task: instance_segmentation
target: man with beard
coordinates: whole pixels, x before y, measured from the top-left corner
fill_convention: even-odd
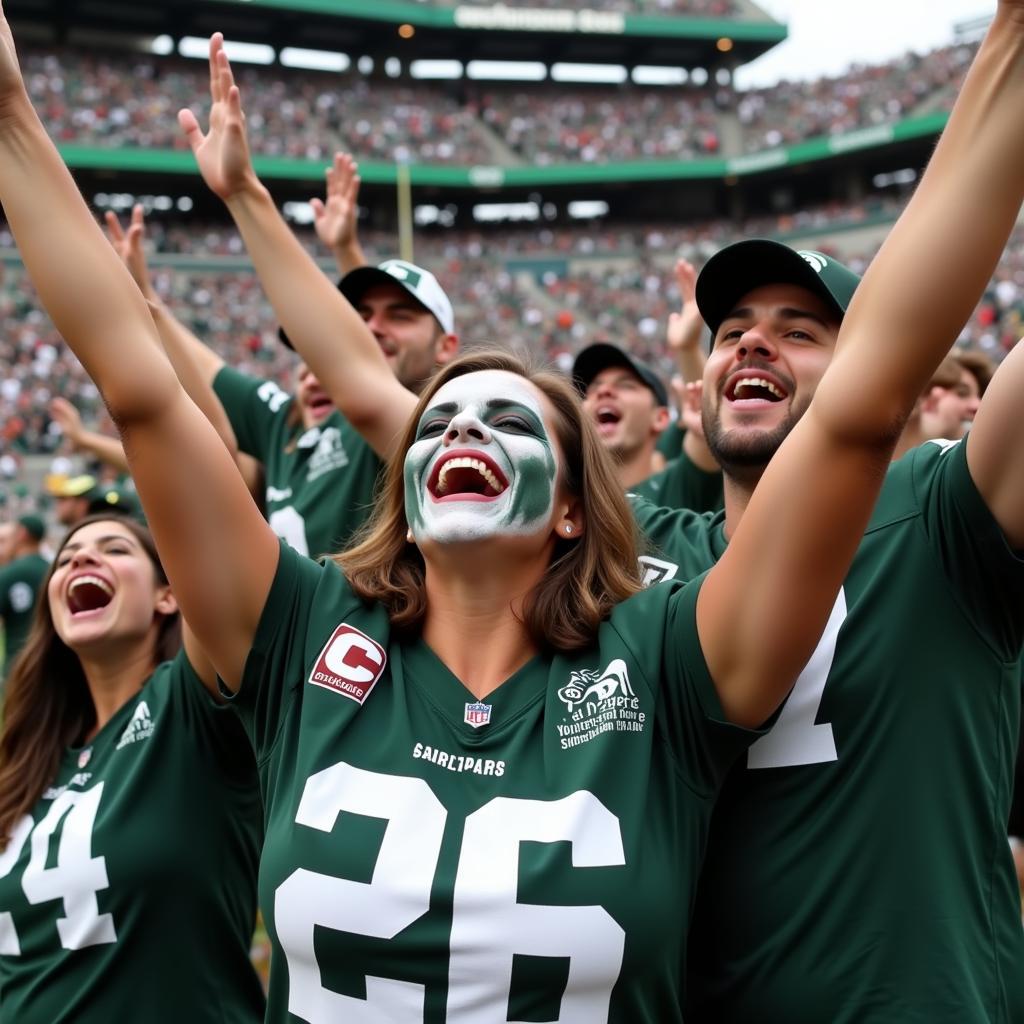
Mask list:
[[[1024,633],[1024,564],[1014,552],[1024,548],[1024,466],[1011,443],[1017,397],[1024,380],[1024,350],[1011,354],[995,376],[967,441],[923,444],[892,465],[876,510],[818,647],[770,731],[733,767],[716,806],[691,935],[686,1019],[701,1024],[756,1021],[766,1024],[980,1022],[1022,1020],[1024,944],[1015,876],[1006,835],[1020,707],[1020,657]],[[834,350],[838,328],[859,280],[846,268],[821,252],[797,252],[773,241],[751,240],[725,248],[707,263],[698,281],[697,301],[714,338],[704,378],[704,424],[708,444],[724,471],[725,512],[703,515],[660,509],[634,498],[638,521],[654,545],[647,580],[694,577],[719,559],[767,463],[806,409]]]

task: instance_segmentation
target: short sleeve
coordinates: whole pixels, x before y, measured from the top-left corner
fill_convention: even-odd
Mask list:
[[[225,365],[214,378],[213,388],[226,413],[241,451],[265,463],[276,432],[283,432],[282,425],[287,417],[292,398],[274,382],[251,377]]]
[[[740,754],[766,731],[745,729],[728,722],[699,642],[696,619],[696,601],[707,572],[689,583],[684,585],[673,584],[666,617],[666,633],[663,658],[664,670],[659,695],[659,718],[682,771],[694,790],[705,794],[717,791],[728,769]]]
[[[951,444],[927,443],[912,453],[913,484],[922,515],[922,523],[964,614],[1004,661],[1018,658],[1024,641],[1024,559],[1011,549],[999,525],[986,504],[971,476],[967,459],[968,446],[964,441]]]
[[[223,703],[217,701],[207,690],[182,649],[174,659],[163,667],[168,674],[169,701],[186,728],[196,739],[196,749],[206,751],[227,780],[241,786],[256,785],[255,762],[252,746],[237,715]]]
[[[320,564],[298,554],[281,540],[279,562],[246,663],[238,692],[227,700],[238,714],[260,762],[272,747],[305,677],[307,663],[311,658],[308,648],[314,613],[343,616],[358,603],[342,573],[332,563]]]

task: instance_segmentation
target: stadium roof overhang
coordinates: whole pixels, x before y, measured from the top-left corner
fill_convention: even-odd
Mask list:
[[[586,8],[585,0],[567,0],[563,9],[475,3],[425,4],[407,0],[148,0],[6,0],[7,15],[20,28],[32,24],[27,37],[59,42],[80,29],[146,36],[205,36],[219,30],[232,39],[385,57],[475,59],[664,65],[691,68],[743,65],[786,38],[786,27],[773,21],[742,19],[731,20],[620,14]]]

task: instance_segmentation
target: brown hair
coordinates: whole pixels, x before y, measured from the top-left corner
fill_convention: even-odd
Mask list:
[[[420,628],[426,611],[423,559],[417,547],[407,542],[404,494],[404,459],[414,440],[419,419],[437,390],[450,380],[474,372],[496,370],[513,373],[531,382],[549,399],[556,413],[552,427],[563,454],[563,484],[581,503],[586,524],[581,536],[573,540],[557,538],[549,570],[526,601],[522,617],[532,641],[543,651],[577,651],[594,644],[598,627],[615,605],[639,590],[636,528],[613,465],[582,409],[575,389],[557,372],[533,369],[512,354],[500,350],[468,353],[443,367],[427,385],[389,463],[375,512],[354,546],[334,558],[359,596],[385,604],[395,629],[412,634]]]
[[[953,358],[974,377],[978,385],[979,396],[983,397],[995,371],[995,362],[982,352],[967,350],[954,353]]]
[[[928,394],[932,388],[937,387],[949,390],[956,388],[960,382],[961,372],[961,367],[954,355],[946,355],[933,373],[924,394]]]
[[[31,629],[25,645],[11,667],[7,680],[3,728],[0,732],[0,850],[6,845],[18,820],[33,807],[57,771],[63,749],[79,740],[95,722],[95,709],[78,656],[57,636],[46,591],[56,566],[56,557],[39,591]],[[62,541],[57,555],[80,528],[95,521],[114,521],[131,532],[148,555],[160,586],[168,583],[148,530],[129,517],[101,512],[76,521]],[[180,625],[178,613],[162,616],[152,656],[153,667],[173,657],[180,647]]]

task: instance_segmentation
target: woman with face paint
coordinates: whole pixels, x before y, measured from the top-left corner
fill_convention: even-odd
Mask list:
[[[778,707],[817,643],[866,523],[902,422],[982,290],[1024,198],[1024,178],[1008,172],[981,208],[968,202],[979,167],[1020,165],[1018,120],[1024,88],[1024,18],[1006,0],[928,175],[867,274],[843,322],[837,350],[809,408],[766,470],[720,562],[692,584],[639,590],[631,521],[614,473],[567,383],[527,371],[508,356],[469,356],[450,365],[427,387],[390,464],[383,498],[362,544],[322,566],[281,546],[257,512],[215,432],[186,398],[160,349],[146,307],[92,221],[25,93],[6,23],[0,51],[0,200],[47,311],[95,380],[121,431],[139,490],[176,595],[240,715],[260,765],[267,819],[260,897],[274,949],[268,1020],[316,1022],[679,1021],[688,917],[715,791],[725,769]],[[218,98],[210,118],[227,137],[242,131],[239,98],[222,50],[214,58]],[[955,266],[931,255],[956,249]]]
[[[8,679],[0,746],[0,1023],[49,1024],[125,1021],[254,1024],[263,1019],[263,993],[248,956],[255,915],[256,870],[262,817],[254,760],[238,720],[209,694],[213,674],[189,637],[183,652],[176,603],[147,530],[129,518],[104,514],[83,519],[66,535],[48,575],[30,636]],[[215,863],[231,864],[231,872],[210,871]]]

